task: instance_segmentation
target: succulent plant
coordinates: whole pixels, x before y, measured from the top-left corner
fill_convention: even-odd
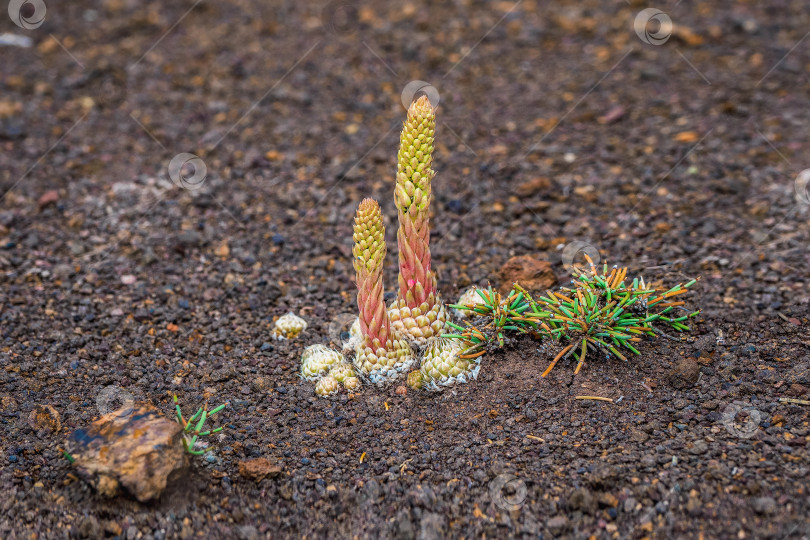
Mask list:
[[[306,379],[312,381],[316,380],[325,374],[336,365],[341,365],[345,360],[343,354],[333,349],[321,344],[315,344],[306,348],[302,354],[301,372],[301,376]]]
[[[327,375],[323,377],[316,383],[315,390],[316,394],[320,396],[330,396],[335,394],[339,391],[340,385],[337,380],[333,377]]]
[[[307,328],[307,324],[305,320],[291,312],[282,316],[276,321],[274,329],[274,334],[276,338],[281,340],[286,339],[294,339],[303,331]]]
[[[405,123],[401,133],[396,176],[395,201],[398,212],[399,228],[397,232],[399,259],[398,296],[388,309],[393,327],[400,332],[407,335],[419,346],[425,345],[430,338],[441,334],[447,319],[447,314],[438,294],[435,275],[431,268],[429,210],[432,195],[431,184],[435,172],[431,169],[435,127],[435,111],[428,98],[424,95],[410,105]]]
[[[408,373],[407,378],[407,385],[413,389],[417,390],[422,389],[424,385],[424,381],[423,376],[420,370],[415,370]]]
[[[374,199],[366,199],[361,202],[356,214],[354,226],[354,263],[358,293],[359,320],[363,339],[358,345],[356,351],[355,365],[362,374],[369,377],[372,382],[384,382],[396,377],[397,373],[406,369],[411,365],[414,359],[411,347],[391,326],[384,301],[382,270],[386,252],[385,231],[379,205]]]
[[[360,379],[357,377],[347,377],[343,382],[344,388],[348,391],[354,391],[358,389],[361,385]]]
[[[572,286],[534,296],[516,283],[506,298],[493,289],[470,288],[460,296],[457,305],[443,306],[431,265],[429,216],[434,172],[431,167],[436,120],[434,109],[426,95],[411,103],[400,137],[396,177],[395,198],[399,225],[397,233],[399,268],[397,298],[385,307],[382,271],[386,251],[385,232],[379,204],[370,198],[362,201],[355,216],[353,238],[359,317],[351,327],[349,340],[343,344],[344,353],[353,351],[356,371],[336,360],[328,370],[321,361],[301,370],[307,379],[329,373],[318,381],[315,391],[320,395],[333,395],[342,383],[347,390],[355,390],[365,376],[374,383],[387,382],[410,368],[416,358],[412,346],[423,349],[419,370],[409,371],[406,384],[415,389],[437,389],[477,378],[481,357],[490,346],[503,347],[510,334],[531,334],[537,338],[568,342],[542,374],[544,378],[559,361],[572,355],[577,359],[576,374],[582,367],[589,347],[627,361],[620,348],[639,354],[634,345],[644,336],[666,335],[653,324],[665,323],[678,332],[690,329],[684,322],[700,313],[687,311],[682,300],[672,298],[687,292],[696,279],[669,289],[650,288],[641,278],[626,283],[627,268],[598,271],[589,258],[590,271],[575,270]],[[289,313],[295,320],[277,322],[277,334],[292,338],[306,327],[306,322]],[[460,324],[448,320],[452,308]],[[686,311],[678,317],[674,310]]]
[[[327,375],[335,378],[338,382],[342,383],[348,378],[357,376],[356,375],[353,368],[350,364],[341,363],[333,366],[329,371]]]
[[[480,357],[483,353],[479,354],[475,346],[461,340],[440,338],[430,340],[423,354],[419,371],[421,375],[421,386],[428,389],[437,390],[444,386],[448,386],[458,383],[465,383],[469,380],[477,378],[480,367]]]

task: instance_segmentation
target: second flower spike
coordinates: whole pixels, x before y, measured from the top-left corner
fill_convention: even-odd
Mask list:
[[[353,239],[354,243],[353,253],[358,291],[357,298],[362,339],[357,346],[355,364],[359,371],[373,382],[384,382],[394,378],[398,373],[407,369],[414,361],[413,351],[407,341],[400,338],[391,326],[384,301],[384,293],[382,275],[383,265],[386,252],[385,231],[379,205],[374,199],[364,199],[360,205],[355,218]]]

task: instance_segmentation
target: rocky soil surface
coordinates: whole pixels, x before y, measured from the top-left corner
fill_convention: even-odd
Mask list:
[[[0,538],[506,538],[810,538],[810,406],[783,400],[810,400],[810,199],[802,172],[810,167],[810,15],[805,2],[573,2],[332,3],[97,0],[49,3],[43,25],[25,31],[0,12],[0,32],[26,37],[0,49]],[[485,356],[478,381],[438,394],[364,387],[359,393],[320,400],[298,375],[300,353],[307,344],[336,340],[355,312],[351,244],[352,215],[363,196],[377,197],[388,217],[389,251],[394,252],[393,176],[404,89],[411,80],[428,81],[439,98],[432,253],[443,297],[453,300],[468,285],[494,283],[511,256],[528,254],[549,261],[559,281],[565,280],[564,247],[578,241],[656,284],[702,277],[687,299],[703,312],[683,341],[651,341],[627,363],[594,357],[575,377],[573,362],[559,363],[545,380],[539,377],[558,348],[526,338]],[[109,412],[109,395],[151,402],[172,419],[174,393],[187,410],[229,402],[218,418],[227,428],[156,503],[103,498],[78,477],[61,452],[70,433]],[[310,324],[297,341],[273,340],[273,320],[290,310]],[[633,20],[652,6],[664,11],[649,25],[637,35]],[[391,252],[386,281],[392,291],[397,267]]]

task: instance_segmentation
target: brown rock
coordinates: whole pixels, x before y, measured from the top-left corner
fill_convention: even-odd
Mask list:
[[[569,507],[573,510],[579,510],[587,514],[592,514],[596,507],[596,501],[592,493],[587,488],[578,488],[572,492],[568,500]]]
[[[68,451],[74,459],[78,471],[104,496],[115,496],[122,488],[142,502],[159,497],[165,488],[169,475],[185,466],[185,455],[182,443],[182,429],[180,425],[167,419],[152,405],[140,402],[107,414],[86,428],[76,429],[67,441]]]
[[[281,468],[266,458],[257,458],[239,462],[238,467],[239,473],[244,477],[258,482],[269,476],[275,476],[281,472]]]
[[[36,405],[29,415],[28,420],[29,425],[36,431],[44,431],[56,433],[61,429],[61,422],[59,413],[52,405]]]
[[[536,177],[528,181],[520,184],[516,187],[515,192],[518,196],[526,197],[547,189],[551,188],[551,181],[545,177]]]
[[[515,282],[531,292],[543,292],[556,284],[556,277],[549,262],[529,255],[511,257],[500,270],[498,274],[498,289],[501,294],[508,294]]]
[[[600,507],[614,507],[614,508],[618,506],[619,502],[618,498],[614,495],[610,493],[604,493],[600,495],[598,500]]]
[[[673,388],[680,389],[685,389],[694,386],[698,380],[700,372],[700,366],[696,361],[690,358],[685,358],[680,360],[674,369],[670,371],[667,377],[668,382]]]
[[[810,394],[808,388],[800,384],[791,384],[791,386],[785,391],[786,395],[794,397],[802,397]]]

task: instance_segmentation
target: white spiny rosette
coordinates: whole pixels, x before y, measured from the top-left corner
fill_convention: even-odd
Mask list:
[[[346,390],[350,392],[356,391],[360,388],[361,384],[359,377],[356,376],[352,377],[348,377],[343,381],[343,385]]]
[[[359,316],[354,321],[349,330],[349,340],[343,343],[343,354],[349,354],[354,353],[362,341],[362,333]]]
[[[294,339],[309,326],[304,319],[290,312],[278,318],[275,324],[274,331],[276,338],[280,340],[289,339]]]
[[[407,340],[395,338],[387,340],[386,347],[380,347],[375,351],[369,346],[363,343],[357,346],[354,366],[358,369],[358,374],[368,379],[373,384],[386,384],[397,378],[400,373],[407,372],[416,360],[413,350]]]
[[[469,348],[462,340],[442,338],[435,338],[429,342],[422,356],[420,371],[422,378],[422,387],[429,390],[438,391],[443,387],[466,383],[477,378],[480,368],[480,357],[469,359],[459,358],[460,354]]]
[[[475,305],[484,304],[485,302],[481,295],[476,292],[478,288],[474,287],[470,287],[463,293],[461,295],[456,303],[458,305],[467,305],[471,304]],[[452,311],[453,315],[458,319],[470,318],[474,315],[470,311],[453,308]]]
[[[308,347],[303,351],[301,359],[301,376],[305,379],[312,381],[317,380],[333,368],[333,366],[342,364],[345,360],[344,356],[338,351],[321,344],[316,344]]]
[[[340,387],[340,383],[333,377],[329,376],[325,376],[318,380],[315,386],[315,390],[316,394],[322,397],[332,396],[338,393]]]
[[[395,299],[388,308],[388,315],[390,319],[392,328],[398,333],[406,337],[410,342],[419,347],[425,346],[430,339],[442,334],[448,317],[445,307],[438,295],[432,309],[426,301],[418,307],[411,309],[406,306],[404,300]]]
[[[348,378],[355,377],[356,375],[354,369],[352,365],[347,363],[342,362],[332,366],[327,375],[335,378],[338,382],[342,383]]]

